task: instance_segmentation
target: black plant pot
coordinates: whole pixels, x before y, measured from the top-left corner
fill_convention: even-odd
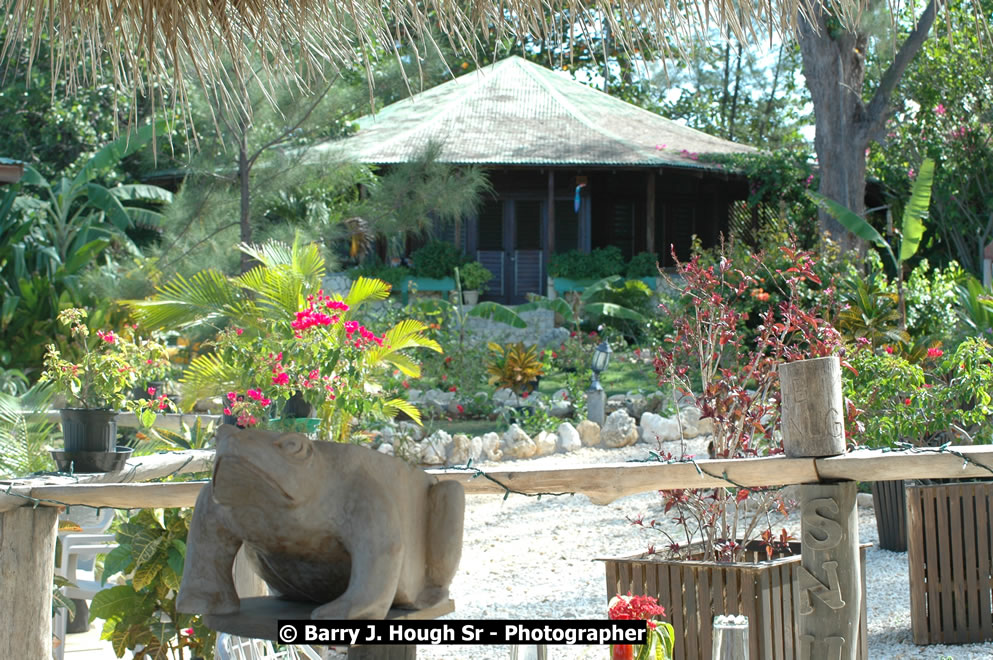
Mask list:
[[[872,482],[872,489],[873,503],[879,539],[879,548],[897,552],[907,552],[906,484],[904,480]]]
[[[59,472],[68,473],[99,473],[116,472],[123,468],[127,460],[131,456],[133,449],[121,446],[110,452],[98,451],[60,451],[54,450],[50,452]]]
[[[68,408],[60,410],[61,422],[63,431],[65,452],[114,452],[116,448],[117,425],[116,420],[117,412],[105,409],[82,409]]]
[[[291,418],[311,418],[315,416],[315,410],[313,406],[304,399],[303,392],[299,391],[295,391],[291,397],[284,404],[282,416],[284,419]]]

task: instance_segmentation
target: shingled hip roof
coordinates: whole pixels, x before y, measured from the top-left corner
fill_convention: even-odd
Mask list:
[[[717,166],[697,160],[703,154],[755,152],[754,148],[718,138],[682,125],[577,82],[568,77],[518,57],[510,57],[390,105],[375,114],[360,118],[358,134],[313,148],[319,153],[340,153],[359,162],[393,164],[414,161],[430,141],[441,145],[439,161],[455,164],[502,165],[682,167],[712,169]]]

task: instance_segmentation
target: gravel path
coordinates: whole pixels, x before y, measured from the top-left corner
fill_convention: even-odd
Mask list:
[[[517,619],[602,618],[607,613],[604,566],[593,558],[643,553],[649,543],[658,541],[649,532],[629,524],[624,517],[658,510],[658,495],[651,493],[620,499],[607,506],[596,506],[583,495],[535,498],[513,495],[505,500],[498,496],[471,496],[467,498],[464,551],[459,571],[451,587],[457,610],[448,619]],[[993,658],[993,643],[953,646],[915,646],[911,638],[907,554],[869,549],[867,575],[869,646],[870,658],[940,659]],[[558,455],[527,461],[498,463],[501,469],[521,465],[551,467],[566,461],[572,464],[614,461],[645,457],[645,445],[616,450],[584,448],[566,456]],[[418,659],[458,658],[467,660],[509,658],[509,648],[493,646],[423,646],[418,647]],[[550,646],[551,659],[606,659],[606,647],[578,647]],[[860,508],[860,540],[876,543],[877,535],[872,508]],[[786,527],[799,537],[799,521],[795,514]]]

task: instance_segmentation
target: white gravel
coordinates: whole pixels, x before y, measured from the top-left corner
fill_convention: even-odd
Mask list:
[[[606,615],[605,568],[595,558],[638,554],[659,539],[649,531],[630,525],[625,517],[658,510],[659,496],[648,492],[599,507],[582,495],[538,498],[511,495],[505,500],[498,496],[474,495],[467,498],[464,546],[460,569],[450,589],[457,609],[448,619],[523,619],[600,618]],[[872,549],[868,551],[867,581],[869,652],[870,658],[940,659],[993,658],[993,643],[950,646],[915,646],[911,637],[907,554]],[[622,449],[583,448],[572,453],[525,461],[491,464],[503,468],[522,465],[550,467],[565,462],[574,464],[625,460],[646,457],[646,444]],[[445,658],[474,659],[509,658],[508,646],[420,646],[417,657],[425,660]],[[549,658],[604,659],[609,655],[605,647],[579,647],[549,646]],[[871,508],[860,508],[860,540],[877,543],[877,533]],[[799,536],[799,521],[794,513],[786,527]]]

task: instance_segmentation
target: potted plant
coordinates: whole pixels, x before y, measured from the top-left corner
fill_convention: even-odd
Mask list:
[[[478,303],[479,296],[485,292],[485,286],[493,277],[493,273],[487,269],[479,261],[471,261],[459,268],[464,303],[468,305],[474,305]]]
[[[65,396],[67,407],[60,409],[64,441],[64,452],[52,452],[60,471],[71,467],[77,472],[98,472],[114,470],[125,462],[132,449],[116,446],[116,416],[124,407],[134,412],[143,426],[151,426],[158,410],[167,410],[170,404],[163,394],[157,397],[152,389],[147,399],[129,400],[129,395],[146,367],[156,364],[167,355],[163,345],[150,341],[135,342],[131,337],[110,331],[96,331],[94,340],[85,321],[87,314],[85,309],[73,308],[62,311],[58,316],[59,323],[69,327],[76,359],[68,359],[53,343],[47,346],[41,380],[51,382],[56,393]]]
[[[836,354],[842,349],[840,335],[825,319],[820,304],[800,302],[817,298],[821,286],[812,253],[782,247],[782,263],[768,269],[770,258],[760,252],[741,264],[721,253],[708,262],[698,255],[678,268],[684,280],[678,307],[663,310],[673,318],[674,332],[665,339],[654,360],[660,386],[672,388],[674,397],[690,397],[712,433],[711,457],[729,459],[767,455],[781,451],[778,365],[784,362]],[[779,490],[732,488],[662,491],[662,510],[647,516],[639,516],[632,521],[662,535],[660,547],[651,546],[645,555],[607,560],[608,583],[614,582],[617,590],[657,596],[670,614],[676,633],[676,657],[707,657],[713,617],[720,614],[745,614],[749,619],[752,657],[789,657],[783,648],[798,648],[799,640],[786,639],[794,628],[780,621],[777,652],[765,635],[774,623],[761,615],[764,597],[788,598],[794,568],[782,565],[798,548],[785,530],[776,529],[777,517],[786,517],[788,504]],[[782,302],[761,313],[758,327],[747,333],[748,314],[742,312],[760,285],[760,281],[785,293]],[[685,450],[660,448],[662,460],[686,460]],[[673,518],[681,530],[677,538],[660,523],[663,518]],[[791,613],[792,607],[785,600],[769,604],[773,611]]]
[[[425,335],[427,324],[405,318],[380,334],[353,320],[362,305],[388,297],[391,287],[385,282],[359,277],[345,296],[327,295],[319,288],[324,274],[324,262],[316,245],[272,243],[240,247],[260,263],[251,273],[230,279],[212,270],[166,284],[151,300],[133,303],[137,315],[150,327],[176,327],[202,319],[223,327],[213,342],[215,351],[194,357],[183,378],[189,400],[228,392],[225,412],[244,425],[272,426],[270,406],[282,406],[297,394],[313,407],[321,437],[342,440],[349,438],[353,418],[391,417],[402,411],[419,421],[418,410],[403,399],[387,397],[377,380],[393,368],[412,378],[420,377],[420,366],[409,354],[409,349],[426,348],[440,352],[440,346]],[[162,299],[170,301],[167,307],[158,303]]]

